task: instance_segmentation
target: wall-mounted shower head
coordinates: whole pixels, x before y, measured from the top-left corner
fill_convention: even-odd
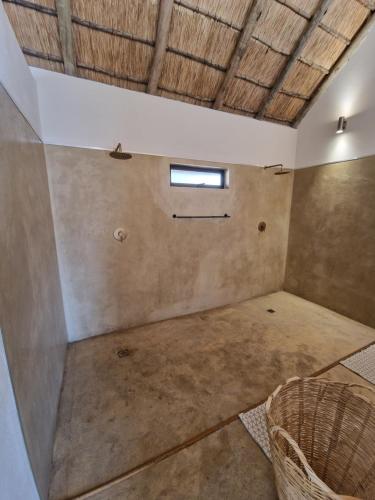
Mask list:
[[[274,175],[281,175],[288,174],[292,171],[291,170],[283,169],[283,167],[281,167],[279,171],[275,172]]]
[[[124,160],[131,159],[132,157],[133,156],[129,153],[123,152],[122,149],[121,143],[118,143],[118,144],[114,150],[110,152],[110,155],[112,158]]]
[[[280,168],[276,173],[275,171],[274,175],[281,175],[288,174],[292,171],[289,169],[285,169],[283,168],[283,164],[275,164],[273,165],[269,165],[264,167],[264,169],[266,169],[280,167]]]

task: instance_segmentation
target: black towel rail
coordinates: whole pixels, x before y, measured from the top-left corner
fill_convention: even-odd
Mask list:
[[[173,218],[186,219],[202,219],[221,218],[230,218],[231,216],[226,213],[223,215],[181,215],[173,214]]]

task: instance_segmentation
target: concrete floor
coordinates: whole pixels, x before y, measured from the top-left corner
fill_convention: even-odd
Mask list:
[[[69,349],[54,452],[54,472],[50,495],[52,500],[73,497],[127,472],[190,440],[196,440],[195,444],[144,470],[91,498],[99,499],[192,498],[271,499],[275,497],[270,464],[237,420],[230,418],[265,398],[281,382],[293,375],[309,375],[375,340],[375,331],[326,309],[282,291],[239,304],[141,327],[72,344]],[[126,348],[130,356],[118,358],[117,351]],[[220,430],[205,436],[208,430],[226,423]]]
[[[158,464],[151,466],[143,471],[108,488],[99,493],[91,495],[90,500],[152,500],[159,498],[178,500],[216,500],[220,499],[241,500],[276,500],[277,496],[274,484],[271,464],[238,419],[184,450]],[[320,376],[331,380],[373,386],[343,366],[338,366],[327,371]],[[375,397],[366,392],[363,393],[375,402]]]

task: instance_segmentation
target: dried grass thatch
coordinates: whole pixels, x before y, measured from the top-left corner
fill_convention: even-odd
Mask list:
[[[333,0],[320,25],[314,29],[298,60],[293,59],[285,81],[278,81],[320,3],[320,0],[264,0],[264,8],[245,50],[241,45],[240,64],[232,66],[231,62],[254,0],[174,0],[171,23],[163,29],[168,35],[167,46],[157,64],[153,66],[158,22],[164,17],[159,15],[162,0],[71,0],[74,55],[69,57],[70,51],[61,49],[55,0],[2,0],[29,64],[59,72],[64,70],[63,51],[68,68],[81,77],[124,88],[143,92],[147,89],[165,97],[208,107],[213,105],[229,112],[251,116],[258,112],[258,116],[289,122],[302,115],[317,94],[321,84],[325,85],[327,74],[364,25],[372,14],[370,8],[375,9],[375,0]],[[151,70],[159,64],[162,69],[155,84],[148,87]],[[231,68],[235,76],[225,80],[226,71]]]
[[[195,99],[191,97],[184,95],[182,95],[164,90],[159,90],[158,93],[159,96],[171,99],[180,101],[191,104],[198,105],[204,107],[211,107],[212,103],[212,101],[207,101]]]
[[[272,101],[268,107],[266,116],[275,119],[291,123],[296,117],[298,113],[306,102],[302,99],[292,97],[279,93],[278,93]]]
[[[251,40],[246,51],[241,60],[237,75],[259,82],[264,85],[271,86],[274,82],[286,62],[287,57],[276,52],[255,40]]]
[[[284,3],[285,5],[289,6],[299,12],[306,17],[312,17],[315,12],[317,7],[318,7],[320,0],[279,0],[280,3]]]
[[[242,28],[248,10],[251,5],[253,0],[233,0],[229,1],[217,0],[183,0],[183,4],[199,11],[208,13],[213,17],[223,21],[235,27]]]
[[[329,70],[333,65],[341,54],[345,50],[346,46],[345,42],[331,35],[319,27],[317,27],[308,41],[302,53],[302,57],[306,60],[321,66]]]
[[[55,0],[29,0],[29,4],[30,3],[38,5],[41,5],[52,9],[56,9],[55,2]]]
[[[56,17],[9,3],[4,3],[5,10],[14,29],[19,43],[21,47],[25,47],[47,55],[51,55],[61,57],[61,50]]]
[[[165,59],[162,73],[159,85],[160,88],[171,89],[176,92],[200,98],[214,100],[220,86],[224,77],[224,73],[215,69],[209,67],[202,64],[171,53],[167,53]]]
[[[269,92],[268,90],[248,82],[237,79],[233,79],[230,84],[224,99],[224,104],[227,106],[251,112],[256,112],[267,96]]]
[[[298,94],[302,96],[308,97],[314,92],[316,88],[324,77],[324,73],[301,62],[297,61],[292,68],[286,80],[283,85],[283,90],[291,93]]]
[[[370,11],[356,0],[334,0],[323,19],[323,23],[344,36],[349,39],[352,39],[367,17]]]
[[[106,84],[112,85],[130,90],[138,91],[143,92],[146,90],[146,85],[133,82],[128,80],[122,79],[95,71],[93,71],[83,68],[78,67],[77,70],[78,76],[87,79],[92,80]]]
[[[258,21],[254,32],[254,36],[270,44],[271,46],[284,53],[290,54],[293,50],[307,24],[306,20],[283,5],[271,0],[266,0],[266,7],[262,13]]]
[[[255,115],[255,113],[246,111],[238,108],[235,108],[223,105],[222,110],[230,113],[239,115],[247,117],[254,117]]]
[[[73,16],[92,22],[96,24],[132,34],[150,41],[155,41],[159,3],[159,0],[146,0],[142,1],[134,0],[71,0],[71,7]]]
[[[78,65],[83,65],[104,70],[122,77],[126,78],[130,77],[144,83],[147,81],[149,70],[152,60],[153,50],[150,46],[106,33],[92,30],[79,25],[74,25],[73,29],[74,33],[77,62]]]
[[[224,67],[228,65],[238,37],[238,32],[227,27],[205,16],[197,14],[190,10],[182,7],[179,5],[175,5],[173,11],[171,26],[169,35],[168,46],[188,54],[191,54],[211,63]]]
[[[35,67],[44,69],[61,73],[64,73],[64,66],[62,62],[58,62],[44,59],[41,58],[28,55],[25,55],[26,60],[29,65]]]

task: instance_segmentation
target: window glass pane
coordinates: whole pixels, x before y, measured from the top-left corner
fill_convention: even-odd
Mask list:
[[[210,186],[219,187],[223,187],[223,170],[218,170],[212,169],[212,171],[208,171],[204,169],[198,170],[191,169],[184,170],[180,168],[175,168],[171,167],[171,184],[189,184],[204,187],[205,185]]]

